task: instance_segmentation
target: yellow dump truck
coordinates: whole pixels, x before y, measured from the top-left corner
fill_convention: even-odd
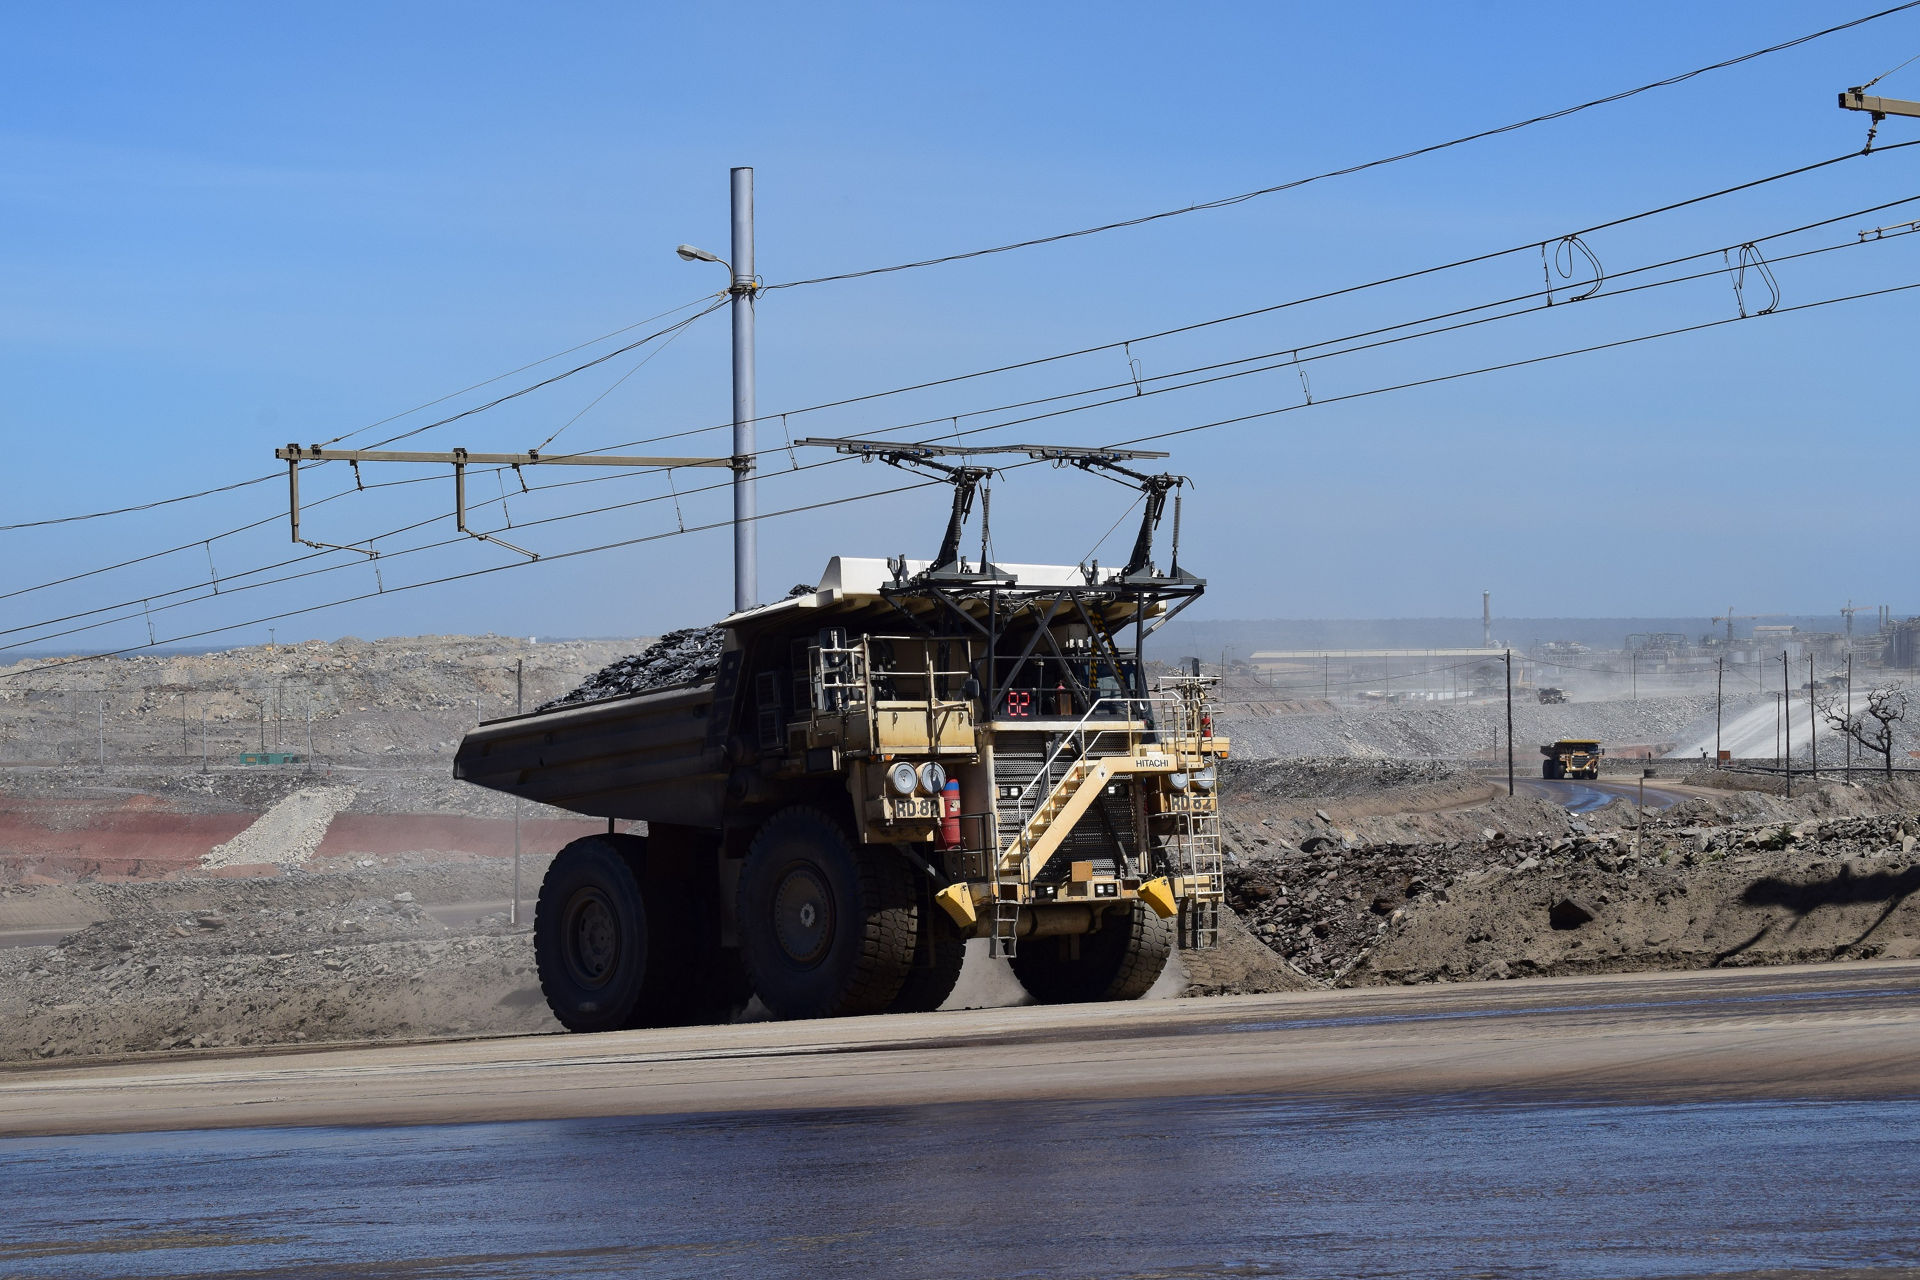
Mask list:
[[[609,830],[560,849],[539,891],[534,940],[542,986],[557,1018],[576,1032],[721,1019],[753,993],[781,1018],[935,1009],[953,991],[967,939],[984,939],[1039,1002],[1121,1000],[1144,994],[1177,946],[1213,946],[1223,897],[1217,768],[1229,753],[1209,705],[1215,677],[1178,673],[1148,681],[1144,640],[1205,589],[1200,578],[1149,563],[1150,523],[1125,567],[969,563],[958,554],[959,501],[937,560],[835,558],[814,587],[723,620],[724,647],[713,679],[488,722],[468,734],[456,754],[457,778],[608,821]],[[615,830],[619,821],[645,820],[645,835]]]
[[[1598,742],[1590,740],[1560,740],[1540,748],[1545,759],[1542,767],[1543,777],[1549,779],[1597,779],[1603,749]]]

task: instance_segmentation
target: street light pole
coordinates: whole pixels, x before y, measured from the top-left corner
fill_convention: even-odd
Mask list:
[[[753,473],[755,465],[755,306],[753,175],[752,167],[736,167],[731,170],[732,258],[731,262],[733,407],[735,612],[749,609],[757,603],[757,500]]]
[[[755,444],[756,427],[754,301],[759,288],[754,268],[753,168],[734,167],[730,175],[731,233],[731,262],[711,252],[683,243],[675,251],[683,260],[712,262],[727,267],[730,277],[732,337],[733,447],[731,455],[735,578],[734,611],[743,611],[757,604],[757,502],[754,473],[756,467]]]

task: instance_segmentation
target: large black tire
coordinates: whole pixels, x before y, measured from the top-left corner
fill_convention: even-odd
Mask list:
[[[683,1019],[686,1005],[684,918],[667,892],[645,889],[646,840],[633,836],[609,834],[581,838],[566,846],[555,858],[542,883],[535,910],[534,943],[541,988],[555,1017],[572,1032],[595,1032],[674,1023]]]
[[[900,990],[886,1008],[889,1013],[930,1012],[939,1008],[951,994],[958,981],[964,962],[966,941],[945,911],[933,901],[931,881],[918,877],[919,893],[918,918],[912,965]]]
[[[1048,1004],[1130,1000],[1143,995],[1162,973],[1173,945],[1170,925],[1137,900],[1130,911],[1119,907],[1106,912],[1096,933],[1040,939],[1021,943],[1010,963],[1016,977],[1037,1002]],[[1069,959],[1077,943],[1078,959]]]
[[[1548,760],[1543,762],[1542,768],[1543,778],[1551,780],[1559,779],[1562,775],[1562,769],[1559,763],[1553,760]]]
[[[742,869],[736,917],[744,962],[755,993],[777,1018],[810,1018],[882,1012],[888,1008],[911,973],[918,920],[912,872],[904,859],[890,849],[855,845],[843,826],[818,809],[796,805],[773,815],[754,836]]]

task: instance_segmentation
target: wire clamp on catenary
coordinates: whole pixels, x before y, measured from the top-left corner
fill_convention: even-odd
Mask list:
[[[1782,299],[1779,285],[1770,265],[1754,243],[1739,245],[1737,261],[1729,255],[1731,251],[1723,250],[1722,256],[1730,275],[1740,319],[1769,314],[1778,308]],[[1749,314],[1744,295],[1746,275],[1751,268],[1769,291],[1770,299],[1767,305]]]
[[[1542,242],[1539,247],[1545,283],[1546,306],[1550,306],[1584,300],[1593,296],[1600,290],[1605,279],[1605,272],[1598,257],[1577,232],[1562,237],[1556,242],[1550,259],[1547,250],[1547,242]],[[1574,274],[1576,250],[1587,259],[1593,273],[1593,279],[1581,292],[1556,300],[1554,275],[1557,271],[1562,280],[1571,280]]]
[[[1300,365],[1298,351],[1294,350],[1292,354],[1292,360],[1301,385],[1306,405],[1313,405],[1313,395],[1307,373],[1304,366]]]
[[[1129,369],[1136,397],[1143,394],[1141,375],[1142,364],[1138,358],[1132,357],[1130,349],[1130,341],[1123,344],[1123,350]]]

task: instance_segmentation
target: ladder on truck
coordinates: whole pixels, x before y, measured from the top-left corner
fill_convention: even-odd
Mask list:
[[[1176,813],[1172,842],[1172,861],[1180,874],[1203,882],[1210,895],[1206,900],[1197,900],[1191,895],[1183,897],[1178,920],[1177,945],[1182,949],[1204,949],[1216,946],[1219,940],[1220,904],[1224,891],[1224,868],[1218,811],[1210,808]]]

